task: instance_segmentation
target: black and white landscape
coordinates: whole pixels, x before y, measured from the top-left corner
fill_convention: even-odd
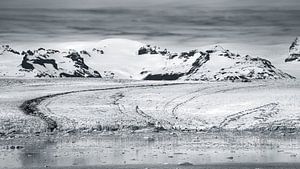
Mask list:
[[[55,0],[51,1],[25,0],[4,1],[0,1],[0,168],[162,168],[186,168],[237,169],[272,168],[281,169],[300,168],[300,146],[299,142],[300,126],[300,31],[300,4],[295,0],[281,1],[277,0],[251,1],[223,0],[204,1],[156,0],[149,1],[139,0],[86,0]]]

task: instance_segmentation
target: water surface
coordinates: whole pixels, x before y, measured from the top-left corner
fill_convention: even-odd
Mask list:
[[[167,132],[158,134],[144,133],[114,135],[67,135],[60,137],[48,136],[50,137],[39,137],[32,139],[18,139],[1,142],[0,164],[0,168],[5,167],[11,168],[16,167],[26,167],[24,168],[51,166],[51,167],[74,166],[110,166],[145,165],[155,165],[159,166],[168,165],[176,165],[187,162],[197,165],[217,165],[215,164],[229,165],[238,163],[243,164],[255,164],[298,163],[300,159],[300,143],[298,137],[273,137],[246,135],[217,134],[219,136],[207,134],[189,134],[171,133]],[[11,148],[11,146],[21,146],[25,148],[15,149]]]

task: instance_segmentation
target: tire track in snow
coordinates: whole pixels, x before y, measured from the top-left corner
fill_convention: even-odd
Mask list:
[[[169,106],[173,106],[171,104],[175,102],[176,100],[181,98],[183,97],[187,97],[187,96],[196,94],[210,88],[213,88],[211,87],[206,87],[199,89],[195,91],[175,97],[167,102],[163,107],[163,112],[167,114],[170,113],[167,111],[167,107]],[[174,114],[175,110],[174,109],[183,102],[179,102],[181,103],[174,105],[176,106],[170,109],[172,109],[171,112],[171,118],[172,118],[176,121],[178,121],[179,120],[177,116]],[[175,124],[176,123],[171,124],[173,125],[173,129],[175,125]],[[194,99],[193,96],[191,100]],[[170,124],[172,123],[170,122],[169,122]],[[186,99],[189,100],[191,99]]]
[[[132,114],[127,111],[129,110],[126,110],[125,106],[118,101],[121,101],[125,96],[125,91],[119,91],[109,97],[113,99],[112,105],[116,106],[116,108],[115,112],[117,112],[121,114],[131,118],[135,120],[127,120],[129,121],[133,121],[137,122],[139,121],[138,117],[137,117]],[[123,122],[122,118],[121,120],[120,118],[121,123]],[[147,123],[146,119],[145,122],[146,123]],[[130,90],[126,91],[127,92]],[[133,90],[132,88],[131,90]],[[133,112],[135,112],[134,110]],[[140,115],[139,113],[138,115]],[[144,117],[143,115],[142,117]]]
[[[119,92],[116,93],[110,96],[110,98],[114,99],[113,100],[112,104],[116,106],[118,110],[116,110],[122,114],[124,114],[129,115],[125,113],[122,109],[122,108],[125,109],[124,106],[119,103],[120,100],[125,97],[124,93],[119,91]]]
[[[273,112],[275,109],[279,104],[280,103],[270,103],[258,107],[246,110],[233,114],[230,115],[226,117],[225,118],[219,125],[220,130],[221,129],[225,127],[231,123],[232,122],[236,122],[243,117],[244,117],[251,114],[259,112],[261,113],[261,117],[263,115],[265,115],[271,112],[272,114],[270,115],[273,115],[277,111]],[[266,119],[263,120],[266,121]]]
[[[58,96],[55,98],[51,98],[47,99],[47,103],[46,100],[42,101],[40,105],[37,106],[40,108],[40,111],[45,112],[51,112],[51,113],[48,114],[53,114],[52,112],[50,108],[48,106],[55,100],[53,99],[58,99],[56,98],[58,97],[62,97],[64,95]],[[76,122],[76,121],[69,118],[65,116],[60,114],[56,114],[56,118],[63,119],[60,121],[64,121],[66,123],[70,124],[71,127],[72,125],[74,129],[77,123]]]
[[[136,111],[136,113],[145,118],[149,120],[147,121],[151,123],[156,127],[163,127],[165,129],[170,129],[172,128],[174,124],[173,124],[170,122],[166,120],[154,118],[154,117],[149,115],[143,111],[138,107],[138,104],[135,109]]]
[[[118,107],[118,110],[116,110],[122,114],[126,114],[126,115],[131,117],[131,118],[135,119],[136,122],[140,121],[141,119],[140,119],[136,116],[135,116],[131,113],[135,113],[139,116],[142,117],[142,121],[143,120],[146,126],[162,127],[166,129],[168,128],[172,128],[173,125],[168,121],[166,120],[154,118],[154,117],[146,113],[137,105],[131,110],[126,110],[125,106],[118,101],[122,100],[125,96],[125,92],[128,92],[134,90],[134,88],[131,89],[126,91],[119,91],[110,97],[114,99],[112,103]]]
[[[73,91],[63,92],[61,93],[51,94],[44,96],[24,101],[19,107],[25,114],[38,117],[42,120],[46,122],[48,126],[47,125],[47,130],[52,132],[53,131],[58,127],[57,122],[52,118],[48,116],[40,109],[38,107],[43,101],[52,98],[59,96],[77,93],[87,92],[96,91],[119,90],[118,89],[134,88],[153,87],[171,86],[175,85],[190,84],[188,83],[169,83],[165,84],[150,84],[138,85],[120,86],[104,88],[88,89]],[[48,110],[43,110],[46,111]]]
[[[244,89],[255,88],[261,87],[265,87],[268,85],[254,85],[256,86],[250,85],[252,86],[235,87],[227,89],[225,89],[214,91],[210,93],[206,93],[201,95],[201,94],[194,96],[193,95],[196,94],[199,92],[204,91],[208,89],[218,88],[219,87],[224,85],[219,85],[217,86],[211,87],[207,87],[190,93],[188,94],[176,97],[167,103],[168,104],[175,101],[177,99],[182,98],[180,97],[185,97],[189,95],[192,95],[190,98],[187,99],[181,102],[180,102],[173,107],[171,113],[174,119],[178,120],[176,121],[180,120],[177,115],[177,110],[181,107],[195,99],[201,97],[201,96],[205,96],[219,93],[223,93],[236,90]],[[205,120],[204,123],[206,122]],[[165,106],[166,108],[166,105]]]

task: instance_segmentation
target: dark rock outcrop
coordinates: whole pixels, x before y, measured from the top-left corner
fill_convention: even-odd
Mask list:
[[[297,37],[291,45],[289,49],[289,57],[285,59],[285,62],[300,61],[300,37]]]
[[[161,51],[160,47],[154,46],[152,47],[151,45],[147,45],[142,47],[138,50],[138,55],[151,54],[159,54],[163,56],[167,55],[167,56],[171,57],[177,55],[176,53],[172,53],[166,49],[162,50]]]
[[[58,66],[55,60],[49,58],[49,55],[53,53],[48,53],[49,52],[42,48],[40,48],[36,51],[33,51],[29,50],[25,52],[24,50],[22,53],[23,57],[22,64],[21,63],[22,68],[27,69],[33,70],[34,68],[34,66],[32,65],[36,64],[40,65],[46,68],[46,64],[51,65],[54,69],[58,70]],[[39,52],[43,51],[47,52],[43,54],[42,54]],[[31,59],[28,58],[30,57]],[[29,66],[30,65],[32,66]]]
[[[100,73],[90,68],[85,64],[84,60],[79,53],[74,50],[70,50],[67,52],[61,52],[58,50],[39,48],[38,50],[30,51],[32,50],[22,51],[23,58],[21,66],[23,71],[30,72],[35,72],[37,77],[90,77],[101,78]],[[88,54],[88,53],[80,51],[80,53]]]
[[[13,54],[20,55],[20,52],[11,48],[9,45],[3,45],[1,46],[2,52],[0,49],[0,54],[1,56],[4,52],[8,52]]]
[[[151,75],[153,74],[149,74],[143,79],[146,80],[177,80],[185,74],[183,73],[179,73],[177,74],[173,73],[175,74],[171,73],[170,74],[168,73],[164,74],[157,74]]]
[[[34,67],[31,63],[27,62],[30,60],[26,57],[28,56],[24,56],[21,64],[22,68],[26,69],[27,70],[33,70],[34,68]]]
[[[100,49],[93,48],[93,50],[91,51],[97,52],[99,54],[104,54],[104,50]]]
[[[271,61],[257,57],[255,58],[247,55],[243,57],[238,54],[232,53],[228,50],[223,49],[222,47],[216,46],[215,48],[210,50],[202,51],[193,50],[188,52],[183,52],[178,56],[170,60],[170,63],[166,64],[172,66],[167,66],[163,68],[155,73],[151,73],[151,70],[144,80],[175,80],[180,79],[184,80],[207,81],[232,81],[249,82],[253,80],[268,79],[291,79],[295,78],[288,74],[283,72],[272,65]]]

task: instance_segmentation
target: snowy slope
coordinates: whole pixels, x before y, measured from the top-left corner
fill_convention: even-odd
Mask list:
[[[290,57],[286,58],[285,62],[300,61],[300,37],[297,37],[291,45],[289,49],[289,56]]]
[[[77,51],[73,50],[63,51],[48,49],[38,48],[40,49],[32,51],[30,50],[22,52],[23,58],[21,66],[22,66],[21,72],[22,71],[34,73],[33,74],[38,77],[101,77],[101,75],[96,71],[88,67],[84,62],[84,60]]]
[[[53,49],[36,48],[35,50],[16,51],[8,46],[2,46],[0,56],[0,76],[14,76],[37,77],[101,77],[122,79],[169,80],[194,80],[217,81],[248,81],[254,79],[288,79],[293,77],[275,68],[269,61],[264,59],[238,55],[226,50],[219,46],[211,47],[207,49],[193,50],[188,52],[174,53],[160,47],[143,44],[135,41],[123,39],[107,39],[96,43],[85,45],[66,46],[65,48]]]
[[[158,54],[151,54],[139,55],[138,51],[142,47],[146,45],[135,41],[123,39],[107,39],[97,43],[91,47],[85,50],[89,51],[90,56],[86,56],[84,57],[87,64],[105,75],[109,76],[108,71],[114,74],[114,78],[133,79],[141,79],[144,77],[139,73],[145,69],[153,69],[163,67],[165,59],[162,55]]]
[[[23,51],[21,50],[16,53],[8,51],[11,47],[2,46],[0,60],[0,76],[14,76],[18,75],[28,77],[54,77],[67,76],[74,77],[72,76],[81,77],[103,77],[129,79],[142,79],[144,76],[139,73],[146,69],[151,69],[163,67],[166,59],[160,54],[146,54],[142,56],[138,53],[141,47],[146,45],[135,41],[123,39],[107,39],[97,43],[86,45],[82,45],[66,46],[66,48],[51,49],[37,48],[33,50],[27,50]],[[6,65],[8,61],[10,64]]]
[[[9,46],[10,45],[0,45],[0,76],[12,76],[16,77],[21,76],[25,76],[25,73],[24,73],[20,71],[21,67],[20,65],[22,60],[22,57],[18,51],[16,51]]]
[[[294,78],[287,74],[276,68],[267,60],[260,58],[255,58],[248,55],[244,56],[230,52],[229,50],[226,50],[220,46],[214,46],[213,48],[205,51],[201,51],[195,50],[188,52],[184,52],[177,56],[173,58],[169,59],[168,65],[160,70],[155,72],[151,72],[145,79],[159,79],[161,80],[168,79],[177,80],[175,79],[192,80],[217,81],[248,81],[256,79],[289,79]]]
[[[73,50],[61,51],[57,50],[40,48],[36,50],[29,50],[20,52],[9,47],[8,45],[2,46],[1,59],[1,67],[0,71],[2,76],[14,76],[37,77],[101,77],[101,75],[96,71],[90,68],[85,64],[83,59],[78,52]]]

